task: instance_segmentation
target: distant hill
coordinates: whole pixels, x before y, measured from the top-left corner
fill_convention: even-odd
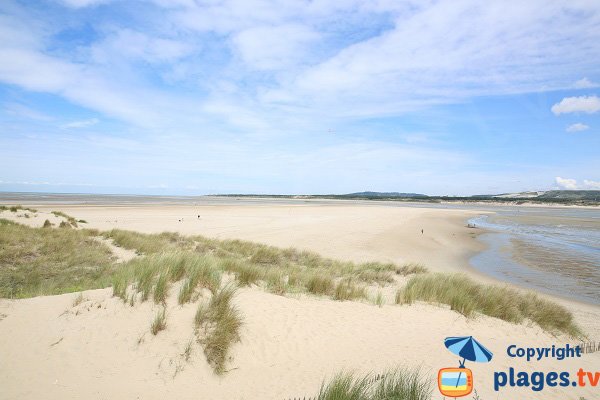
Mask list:
[[[372,200],[405,201],[434,202],[483,202],[498,203],[521,204],[526,203],[574,205],[600,205],[600,190],[554,190],[550,191],[531,191],[514,193],[492,194],[465,196],[431,196],[415,193],[391,192],[378,192],[368,191],[345,194],[313,195],[272,195],[250,194],[227,194],[219,196],[238,197],[294,198],[299,199],[334,199],[347,200],[351,199]]]
[[[395,198],[393,197],[402,198],[426,198],[429,196],[422,194],[412,193],[390,192],[378,192],[366,191],[364,192],[359,192],[342,195],[343,196],[351,197],[380,198]]]
[[[536,198],[538,199],[553,199],[576,200],[581,200],[600,201],[600,190],[554,190],[552,191],[548,191],[541,195]]]

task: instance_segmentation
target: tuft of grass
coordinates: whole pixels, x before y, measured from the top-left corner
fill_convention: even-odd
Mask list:
[[[317,398],[319,400],[421,400],[430,399],[432,391],[430,381],[426,376],[423,376],[419,370],[395,369],[376,376],[369,374],[358,377],[350,373],[341,373],[337,375],[328,383],[322,385]]]
[[[264,270],[256,265],[249,264],[245,262],[237,260],[234,260],[229,262],[226,266],[227,269],[234,272],[236,276],[238,283],[242,286],[249,286],[253,284],[257,284],[259,280],[264,279]]]
[[[451,309],[456,311],[467,317],[471,317],[477,312],[513,323],[521,323],[526,319],[531,320],[547,331],[556,332],[562,332],[575,337],[581,336],[581,332],[575,323],[571,312],[559,304],[543,299],[532,293],[524,293],[507,287],[479,284],[462,274],[446,274],[437,273],[417,275],[411,278],[405,287],[398,291],[396,297],[396,304],[411,304],[415,301],[419,300],[450,305]]]
[[[127,295],[127,290],[129,286],[130,282],[130,275],[125,273],[115,274],[112,280],[113,296],[119,297],[125,302],[128,300]]]
[[[427,268],[421,264],[419,263],[406,263],[401,267],[396,269],[396,274],[406,276],[414,274],[422,274],[427,272]]]
[[[60,225],[62,228],[63,226],[63,222],[77,229],[78,225],[77,221],[74,217],[70,216],[63,212],[59,211],[52,211],[51,213],[58,217],[62,217],[67,221],[62,221]]]
[[[376,296],[373,300],[373,303],[381,308],[385,303],[385,298],[380,290],[378,292]]]
[[[181,286],[178,298],[179,304],[184,304],[190,301],[195,290],[199,286],[209,289],[214,294],[220,286],[221,278],[221,273],[216,267],[215,260],[209,256],[197,256],[193,263],[190,263],[186,269],[186,273],[187,277]]]
[[[240,340],[240,330],[243,322],[240,314],[236,307],[231,303],[236,290],[234,286],[228,285],[214,293],[210,301],[207,306],[201,303],[197,310],[194,321],[198,337],[198,341],[202,344],[207,361],[212,367],[216,374],[220,375],[226,372],[226,363],[229,357],[229,352],[232,345]]]
[[[332,295],[335,285],[332,278],[328,276],[321,274],[313,274],[306,280],[306,289],[311,293],[318,295]]]
[[[250,261],[257,264],[268,264],[275,265],[280,263],[282,259],[281,251],[276,248],[268,246],[260,246],[252,256],[251,255]]]
[[[340,301],[353,300],[359,299],[368,297],[364,288],[365,287],[358,286],[350,279],[344,279],[336,285],[333,298]]]
[[[153,335],[157,335],[162,330],[166,329],[166,313],[164,308],[163,308],[159,311],[158,311],[153,320],[151,324],[151,326],[150,330]]]
[[[185,361],[188,362],[191,357],[193,350],[193,339],[190,339],[184,348],[183,353],[181,354]]]
[[[69,228],[73,227],[69,223],[65,221],[61,221],[59,225],[59,228]]]
[[[269,270],[265,275],[267,286],[267,290],[272,293],[279,295],[285,295],[289,288],[288,286],[287,279],[286,275],[282,272],[278,270]]]
[[[50,228],[54,225],[47,219],[44,221],[43,228]]]
[[[154,302],[158,304],[159,303],[165,304],[168,293],[169,281],[169,270],[161,272],[157,280],[154,289]]]

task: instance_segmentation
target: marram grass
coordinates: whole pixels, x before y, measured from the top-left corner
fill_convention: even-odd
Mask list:
[[[382,375],[374,376],[373,374],[357,375],[350,373],[340,373],[328,382],[323,384],[316,398],[320,400],[427,400],[431,399],[432,390],[431,381],[429,377],[422,374],[419,370],[397,369],[384,372]]]
[[[526,318],[536,323],[545,330],[565,333],[572,336],[580,336],[581,332],[575,323],[572,314],[564,307],[556,303],[543,299],[532,293],[523,293],[505,286],[479,284],[463,274],[452,274],[430,273],[413,276],[404,287],[398,290],[396,297],[396,304],[411,304],[417,300],[435,303],[447,304],[454,310],[468,317],[479,313],[514,323],[522,323]]]

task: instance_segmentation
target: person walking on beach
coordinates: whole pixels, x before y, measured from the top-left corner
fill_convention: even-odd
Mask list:
[[[421,228],[421,233],[424,234],[424,230],[422,229]]]

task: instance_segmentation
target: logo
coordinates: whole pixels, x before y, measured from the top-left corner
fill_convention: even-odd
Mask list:
[[[463,337],[449,337],[444,340],[444,344],[448,350],[462,358],[458,368],[453,367],[440,369],[438,373],[438,387],[442,395],[450,397],[461,397],[469,395],[473,390],[474,381],[472,371],[464,366],[466,361],[479,362],[488,362],[492,359],[493,355],[489,350],[471,336]]]

